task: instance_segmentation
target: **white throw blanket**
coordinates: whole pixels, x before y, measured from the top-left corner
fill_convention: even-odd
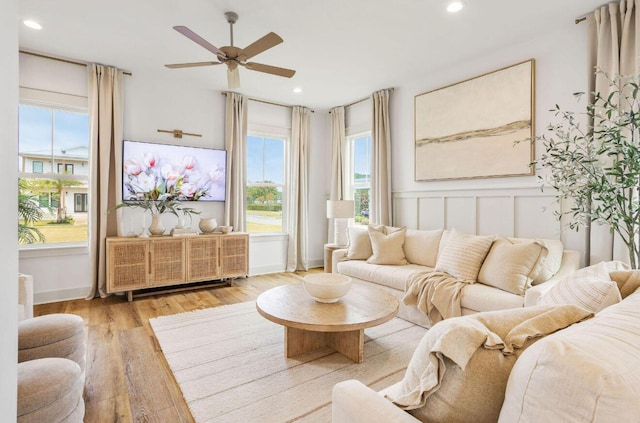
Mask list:
[[[427,271],[415,274],[407,280],[405,287],[405,294],[402,300],[406,305],[413,306],[417,308],[429,318],[431,325],[448,318],[461,316],[461,300],[462,290],[466,283],[444,272],[434,271]]]

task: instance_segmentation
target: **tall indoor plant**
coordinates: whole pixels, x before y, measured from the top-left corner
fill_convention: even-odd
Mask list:
[[[567,218],[569,227],[574,229],[594,223],[608,226],[627,246],[631,268],[638,268],[640,264],[639,226],[640,212],[639,196],[640,192],[640,102],[638,97],[640,76],[611,76],[599,72],[608,81],[609,89],[607,93],[595,92],[585,111],[578,113],[563,110],[557,105],[552,110],[559,119],[558,123],[550,124],[546,133],[538,138],[542,143],[544,151],[537,163],[546,173],[539,177],[544,186],[550,186],[556,189],[555,197],[558,202],[569,200],[571,206],[556,213],[559,218]],[[575,93],[578,98],[585,93]]]

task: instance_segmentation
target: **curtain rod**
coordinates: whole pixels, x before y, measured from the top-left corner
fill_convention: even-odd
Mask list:
[[[366,97],[362,98],[353,102],[344,105],[341,107],[350,107],[370,99],[370,95]],[[392,87],[387,89],[388,90],[392,92],[396,89]],[[328,112],[331,113],[331,111]],[[341,106],[336,106],[339,107]]]
[[[578,24],[587,19],[587,17],[579,17],[581,18],[576,18],[575,20],[575,24]]]
[[[294,106],[281,103],[278,103],[265,100],[257,99],[258,98],[247,97],[248,100],[265,104],[277,106],[287,108],[293,108]],[[221,94],[225,96],[229,93],[225,91],[221,91]],[[310,113],[315,113],[315,111],[310,109]]]
[[[88,62],[83,62],[51,56],[39,53],[29,52],[30,51],[19,50],[19,53],[30,55],[37,57],[44,58],[65,63],[83,66],[85,67],[88,66]],[[123,71],[123,74],[130,76],[132,76],[132,73],[128,71]]]

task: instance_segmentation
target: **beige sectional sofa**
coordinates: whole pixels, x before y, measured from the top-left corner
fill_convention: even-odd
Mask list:
[[[573,290],[577,300],[528,308],[485,313],[445,320],[428,331],[409,364],[409,368],[401,381],[377,392],[354,379],[338,383],[333,390],[333,423],[383,422],[387,423],[439,421],[450,423],[461,421],[512,423],[517,422],[609,423],[638,421],[640,414],[640,282],[640,271],[617,270],[601,276],[602,269],[599,263],[581,274],[575,272],[558,283],[554,290]],[[429,336],[442,343],[446,332],[460,328],[470,319],[502,322],[508,315],[540,312],[539,316],[567,307],[574,307],[571,312],[591,313],[583,307],[581,296],[587,291],[589,299],[600,298],[592,306],[600,310],[594,314],[579,315],[573,324],[569,320],[539,339],[520,338],[521,351],[509,354],[500,351],[495,343],[479,348],[461,368],[451,362],[448,355],[437,355],[446,365],[446,369],[437,374],[438,391],[423,394],[421,407],[403,409],[395,403],[403,392],[413,392],[407,382],[417,375],[423,377],[429,373],[418,368],[425,355],[424,345],[429,346]],[[610,292],[616,294],[619,302],[608,306],[608,295],[602,287],[611,287]],[[506,326],[502,331],[511,334],[514,329]]]
[[[454,230],[421,230],[386,227],[349,227],[349,248],[334,250],[332,258],[332,272],[351,276],[354,283],[372,285],[390,292],[400,299],[405,296],[405,288],[412,277],[429,270],[439,269],[455,273],[459,271],[461,277],[469,279],[476,272],[475,280],[468,280],[461,292],[460,302],[462,315],[534,305],[541,294],[547,290],[561,277],[579,268],[579,252],[571,250],[565,250],[561,241],[552,239],[507,238],[499,236],[478,236],[463,234]],[[398,317],[426,327],[431,327],[431,321],[417,307],[405,305],[401,299]],[[476,262],[476,269],[463,268],[469,262]]]

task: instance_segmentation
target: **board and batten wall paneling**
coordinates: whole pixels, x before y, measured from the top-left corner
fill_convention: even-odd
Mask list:
[[[474,196],[468,195],[462,195],[458,196],[446,196],[444,200],[445,210],[444,208],[445,218],[445,228],[450,229],[454,228],[464,233],[475,234],[477,233],[477,227],[476,223],[477,219],[476,200]]]
[[[519,237],[561,238],[561,226],[557,219],[554,215],[554,211],[558,210],[558,206],[553,196],[545,193],[535,196],[519,196],[515,198],[515,211],[516,223],[515,227],[516,231]]]
[[[422,198],[417,198],[418,206],[419,207],[417,216],[418,216],[417,228],[427,230],[439,229],[445,227],[445,208],[444,203],[445,199],[442,197],[426,197]]]
[[[538,187],[481,189],[472,190],[447,190],[408,192],[397,192],[393,193],[394,217],[394,225],[420,229],[434,229],[439,228],[454,229],[467,233],[480,235],[497,234],[509,237],[524,237],[562,239],[561,225],[552,212],[558,208],[552,195],[547,192],[542,193]]]
[[[477,233],[480,235],[503,234],[509,235],[514,233],[514,199],[512,195],[501,195],[481,196],[476,199],[477,205],[476,209]]]

